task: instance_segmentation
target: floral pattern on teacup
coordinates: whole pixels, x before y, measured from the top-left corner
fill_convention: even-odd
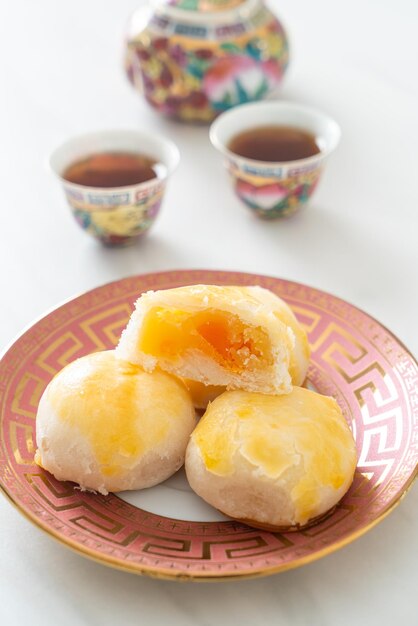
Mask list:
[[[116,204],[111,201],[112,197],[108,194],[96,194],[97,198],[82,192],[67,189],[66,194],[75,219],[82,228],[105,244],[111,245],[129,243],[145,234],[154,222],[161,206],[164,187],[160,184],[147,189],[126,193],[126,204]],[[96,200],[92,205],[92,199]]]
[[[278,181],[254,177],[250,177],[251,181],[241,173],[231,170],[231,174],[234,180],[234,187],[237,195],[243,203],[260,217],[271,219],[292,215],[302,205],[306,203],[314,191],[321,173],[321,167],[307,173],[303,173],[299,176]]]

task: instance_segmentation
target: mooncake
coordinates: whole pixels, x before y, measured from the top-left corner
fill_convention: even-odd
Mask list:
[[[212,385],[273,394],[290,392],[292,384],[301,384],[306,375],[309,358],[309,347],[305,333],[286,303],[268,290],[256,286],[252,287],[195,285],[144,293],[136,303],[136,307],[116,349],[118,356],[131,362],[140,364],[146,371],[153,371],[156,367],[181,377]]]
[[[186,453],[186,474],[192,489],[207,502],[229,516],[255,527],[276,531],[298,529],[312,523],[331,511],[347,491],[353,479],[357,461],[354,438],[335,399],[295,386],[290,394],[275,396],[239,391],[225,392],[211,404],[192,434]]]
[[[224,386],[206,385],[200,382],[188,379],[182,379],[191,396],[194,405],[196,409],[202,410],[202,409],[206,410],[207,405],[227,389]]]
[[[182,466],[189,436],[195,425],[195,413],[190,395],[181,381],[162,371],[146,372],[139,366],[118,359],[113,351],[105,351],[82,357],[64,368],[49,384],[40,401],[36,421],[36,439],[38,448],[35,459],[39,465],[53,474],[57,479],[73,481],[83,488],[103,493],[149,487],[166,479]]]

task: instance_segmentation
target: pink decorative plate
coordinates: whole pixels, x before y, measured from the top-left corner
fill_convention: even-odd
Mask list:
[[[390,332],[362,311],[333,296],[303,285],[265,276],[213,271],[176,271],[127,278],[95,289],[60,307],[36,323],[13,344],[0,362],[0,484],[5,493],[23,514],[49,534],[80,553],[106,564],[129,571],[163,578],[186,579],[217,579],[247,577],[274,573],[312,561],[341,547],[367,531],[391,511],[411,484],[417,472],[418,452],[418,367],[412,356]],[[312,350],[309,383],[320,392],[332,395],[337,399],[353,429],[357,443],[359,462],[354,484],[331,517],[319,524],[302,532],[281,534],[265,532],[211,514],[187,488],[180,478],[171,479],[156,492],[151,489],[140,492],[146,509],[132,505],[130,497],[111,495],[106,497],[76,490],[73,484],[60,482],[34,464],[36,408],[41,395],[53,375],[69,362],[92,351],[113,348],[128,319],[135,299],[144,290],[166,288],[195,283],[258,285],[271,289],[286,300],[307,330]],[[170,516],[163,515],[165,492],[172,511]]]

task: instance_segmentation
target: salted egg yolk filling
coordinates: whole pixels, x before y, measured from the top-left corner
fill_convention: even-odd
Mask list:
[[[174,359],[184,355],[189,351],[196,350],[211,358],[224,368],[232,372],[238,373],[247,368],[254,369],[271,366],[273,362],[268,334],[260,327],[245,324],[237,315],[230,313],[213,309],[197,312],[191,312],[167,308],[155,307],[146,314],[144,319],[139,344],[140,350],[155,357]]]

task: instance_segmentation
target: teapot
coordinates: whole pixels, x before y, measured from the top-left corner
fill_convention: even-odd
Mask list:
[[[149,104],[162,113],[180,120],[207,123],[213,120],[217,115],[234,106],[263,98],[278,87],[288,64],[288,42],[284,29],[277,18],[262,0],[151,0],[150,4],[141,6],[133,15],[129,24],[126,48],[125,66],[130,81],[145,97]]]

